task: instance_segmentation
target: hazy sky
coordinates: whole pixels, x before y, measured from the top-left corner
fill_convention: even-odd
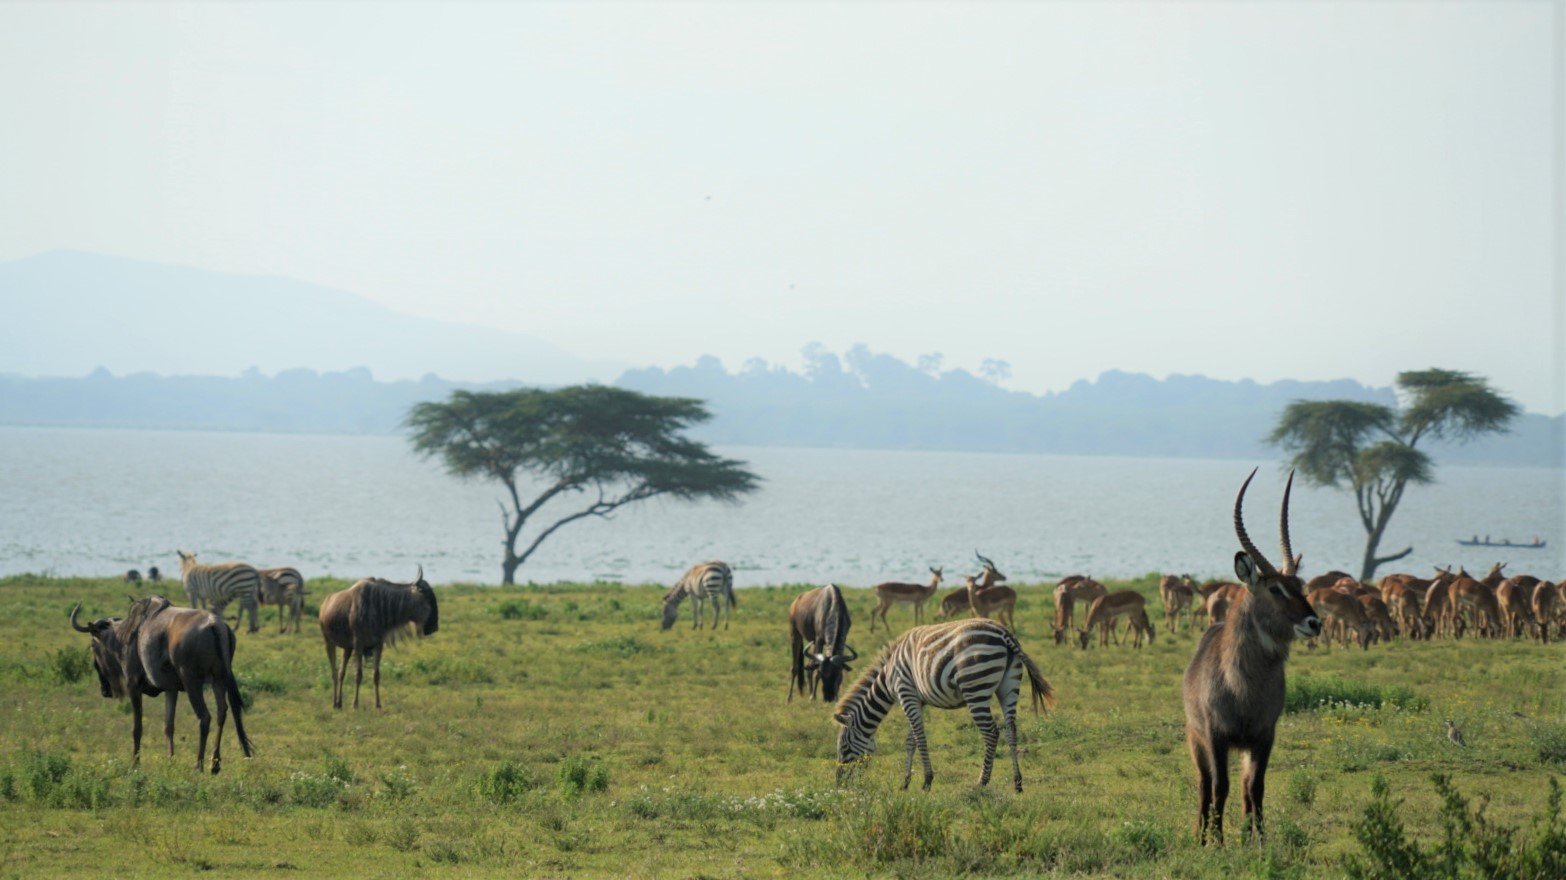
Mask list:
[[[287,276],[352,291],[408,313],[483,324],[545,337],[582,356],[669,367],[715,353],[733,370],[753,355],[797,369],[811,340],[841,352],[858,341],[906,360],[941,351],[947,367],[975,368],[989,356],[1011,362],[1009,387],[1042,393],[1111,368],[1261,380],[1350,378],[1386,386],[1400,370],[1438,366],[1479,372],[1535,412],[1566,410],[1559,254],[1559,3],[1541,2],[873,3],[12,3],[0,5],[0,261],[65,247],[223,271]]]

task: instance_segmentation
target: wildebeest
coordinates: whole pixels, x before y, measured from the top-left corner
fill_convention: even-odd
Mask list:
[[[136,569],[129,569],[122,577],[122,581],[129,583],[134,582],[139,582],[143,579],[141,573]]]
[[[432,634],[438,630],[438,611],[435,593],[424,579],[421,566],[413,583],[397,583],[378,578],[362,579],[347,589],[327,596],[319,609],[319,622],[333,674],[333,708],[342,709],[344,682],[350,658],[356,662],[356,679],[353,706],[357,708],[365,655],[372,656],[376,709],[382,708],[379,685],[381,655],[385,645],[394,643],[412,627],[414,634],[421,637]],[[337,648],[345,650],[343,665],[338,671]]]
[[[1209,829],[1222,842],[1224,809],[1229,790],[1228,759],[1230,750],[1245,751],[1242,780],[1246,824],[1260,837],[1263,830],[1262,804],[1267,766],[1285,699],[1284,665],[1295,637],[1313,638],[1321,632],[1321,621],[1305,597],[1289,539],[1288,509],[1292,472],[1283,495],[1280,523],[1283,570],[1276,570],[1252,543],[1243,525],[1242,506],[1246,488],[1255,474],[1254,470],[1242,485],[1235,501],[1233,522],[1242,550],[1235,555],[1234,566],[1245,592],[1229,609],[1223,624],[1210,626],[1202,636],[1183,678],[1187,744],[1199,777],[1198,840],[1205,846]]]
[[[161,574],[157,566],[149,566],[147,573],[147,580],[153,582],[158,582],[162,579]]]
[[[791,653],[791,680],[788,698],[790,703],[795,692],[806,693],[807,682],[810,699],[815,699],[819,684],[823,700],[829,702],[835,701],[844,673],[852,668],[847,665],[858,657],[857,652],[845,644],[851,625],[850,614],[839,589],[834,583],[800,594],[792,603],[789,610]]]
[[[180,693],[186,693],[201,726],[196,765],[198,772],[203,768],[211,718],[202,690],[209,682],[213,689],[217,715],[217,736],[214,742],[210,770],[214,775],[221,771],[221,741],[228,708],[232,708],[239,741],[246,757],[252,755],[252,745],[243,726],[241,698],[232,668],[236,641],[233,631],[218,615],[206,610],[173,607],[162,595],[134,601],[125,619],[104,618],[83,626],[77,620],[80,603],[70,613],[72,629],[92,635],[91,648],[103,698],[129,698],[133,709],[133,764],[138,763],[142,732],[142,697],[163,694],[166,700],[165,729],[170,757],[174,752],[174,716]]]

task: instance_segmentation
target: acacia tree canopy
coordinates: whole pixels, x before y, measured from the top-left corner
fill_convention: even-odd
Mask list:
[[[1465,442],[1483,434],[1504,431],[1519,408],[1490,387],[1486,380],[1461,371],[1433,369],[1400,373],[1395,381],[1402,411],[1378,404],[1347,401],[1296,401],[1287,407],[1267,441],[1293,453],[1291,464],[1308,483],[1352,490],[1367,538],[1360,579],[1368,582],[1380,565],[1411,554],[1412,546],[1389,556],[1375,555],[1387,526],[1408,485],[1433,482],[1435,465],[1427,453],[1415,447],[1425,437]]]
[[[458,477],[499,481],[509,493],[509,505],[502,503],[505,554],[502,571],[504,584],[514,583],[515,571],[549,535],[565,524],[590,516],[605,516],[624,505],[662,495],[684,500],[713,499],[732,502],[759,487],[760,477],[746,469],[744,462],[723,458],[680,432],[711,417],[701,401],[687,398],[658,397],[606,386],[586,385],[553,390],[523,389],[500,392],[455,391],[447,401],[415,404],[405,420],[415,452],[425,458],[439,456],[449,472]],[[586,493],[591,501],[538,530],[520,554],[515,550],[525,524],[550,501],[567,493]],[[523,473],[544,480],[544,489],[525,501],[518,486]]]

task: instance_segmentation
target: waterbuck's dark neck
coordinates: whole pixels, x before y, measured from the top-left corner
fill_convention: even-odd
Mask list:
[[[1281,679],[1283,665],[1288,658],[1295,635],[1293,625],[1266,602],[1258,601],[1248,594],[1242,594],[1238,601],[1231,604],[1219,648],[1219,665],[1226,683],[1235,693],[1244,694],[1275,677]]]

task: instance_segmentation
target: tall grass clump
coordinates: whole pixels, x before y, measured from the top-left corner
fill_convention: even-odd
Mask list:
[[[1284,711],[1290,713],[1304,712],[1343,706],[1376,709],[1386,706],[1417,712],[1428,708],[1429,701],[1411,688],[1399,685],[1382,687],[1330,677],[1301,676],[1290,678],[1287,683]]]
[[[1488,799],[1483,797],[1474,808],[1443,773],[1430,778],[1440,798],[1440,836],[1433,846],[1426,847],[1409,837],[1398,815],[1403,801],[1391,797],[1389,784],[1378,775],[1372,782],[1372,799],[1353,832],[1363,851],[1347,858],[1343,867],[1354,880],[1416,880],[1477,877],[1498,880],[1566,877],[1566,827],[1561,820],[1562,789],[1552,776],[1545,809],[1534,817],[1531,835],[1523,836],[1518,828],[1493,822],[1485,815]]]
[[[504,620],[521,620],[534,621],[542,619],[548,614],[547,609],[541,605],[536,605],[526,599],[507,600],[494,607],[493,612]]]
[[[574,799],[585,793],[603,792],[608,789],[609,779],[608,770],[597,759],[587,758],[573,755],[561,763],[557,772],[557,786],[562,796],[567,799]]]
[[[505,760],[492,767],[481,776],[475,786],[475,792],[480,800],[497,806],[511,803],[517,800],[527,791],[533,788],[535,784],[531,775],[523,765],[510,760]]]
[[[92,670],[92,663],[89,650],[78,648],[60,648],[51,657],[50,664],[54,679],[63,684],[72,684],[78,682]]]

